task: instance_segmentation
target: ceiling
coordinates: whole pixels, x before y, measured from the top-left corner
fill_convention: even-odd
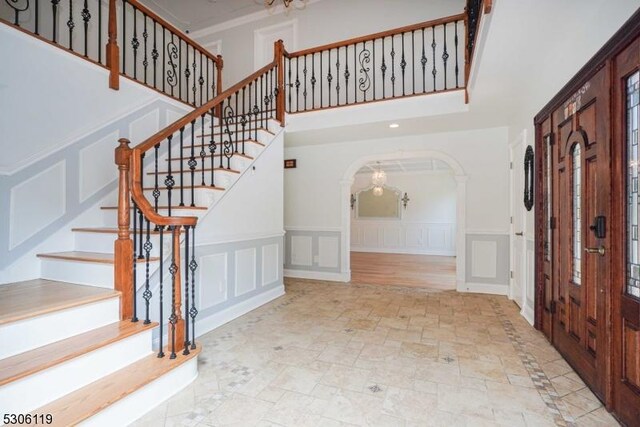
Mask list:
[[[359,170],[356,174],[369,174],[379,168],[388,173],[410,173],[433,172],[441,172],[452,171],[448,164],[440,160],[432,159],[401,159],[399,160],[388,160],[368,163]]]
[[[182,0],[178,1],[172,0],[141,0],[141,2],[153,10],[159,13],[181,29],[193,31],[241,17],[247,15],[265,10],[264,0]]]

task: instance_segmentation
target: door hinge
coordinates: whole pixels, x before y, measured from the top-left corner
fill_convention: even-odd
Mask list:
[[[510,224],[513,224],[513,216],[511,216],[510,219]]]
[[[557,313],[556,312],[556,302],[552,300],[550,303],[550,312],[553,314]]]
[[[510,278],[513,279],[514,275],[513,271],[510,271]]]
[[[510,170],[513,170],[513,162],[510,162]]]

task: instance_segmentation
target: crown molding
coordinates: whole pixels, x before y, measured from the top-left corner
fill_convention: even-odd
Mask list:
[[[272,12],[266,9],[262,11],[256,12],[243,16],[218,24],[204,28],[203,29],[189,32],[190,38],[197,39],[223,31],[239,26],[264,19],[273,16],[285,13],[287,9],[282,6],[279,6]],[[320,2],[321,0],[307,0],[307,6]]]

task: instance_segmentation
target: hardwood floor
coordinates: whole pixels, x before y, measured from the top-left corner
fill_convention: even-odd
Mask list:
[[[374,253],[351,252],[351,283],[382,285],[390,285],[443,290],[451,290],[455,289],[456,270],[455,257],[431,256],[425,255],[390,254]]]

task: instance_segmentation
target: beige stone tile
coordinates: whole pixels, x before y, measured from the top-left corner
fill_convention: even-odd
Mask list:
[[[373,331],[376,327],[378,325],[378,321],[368,319],[356,319],[350,320],[348,324],[347,323],[347,328],[351,328],[353,329]]]
[[[273,380],[270,385],[273,387],[309,394],[318,383],[323,374],[322,372],[305,368],[293,367],[288,367]]]
[[[353,391],[362,392],[365,385],[371,374],[369,370],[347,367],[346,366],[334,365],[323,376],[320,381],[321,384],[334,387],[345,390],[349,390]]]
[[[435,395],[402,388],[390,387],[387,391],[383,404],[384,412],[389,415],[410,420],[417,420],[421,421],[428,420],[431,412],[437,411],[438,400]]]
[[[317,360],[320,361],[335,364],[340,364],[349,366],[353,364],[360,354],[362,348],[357,348],[341,347],[329,345],[318,355]]]
[[[434,345],[430,345],[422,344],[414,342],[403,342],[401,348],[400,356],[403,356],[416,358],[421,359],[428,359],[437,360],[439,352],[438,347]]]
[[[272,408],[274,404],[269,402],[240,395],[235,395],[225,401],[207,418],[217,425],[225,426],[230,425],[250,425],[255,424]]]
[[[378,418],[381,414],[383,399],[366,394],[341,390],[330,400],[323,414],[324,417],[330,418],[342,422],[359,425],[367,425],[369,421],[373,421]]]
[[[470,416],[493,420],[493,412],[489,403],[489,399],[487,393],[481,390],[443,384],[438,384],[437,404],[438,410],[454,413],[459,413]]]
[[[507,376],[500,363],[470,359],[460,359],[459,362],[461,375],[464,376],[482,379],[491,381],[509,383]]]

